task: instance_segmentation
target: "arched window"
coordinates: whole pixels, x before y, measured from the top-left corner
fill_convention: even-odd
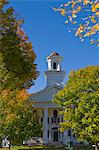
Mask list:
[[[57,66],[55,62],[53,64],[53,69],[57,69],[56,66]]]

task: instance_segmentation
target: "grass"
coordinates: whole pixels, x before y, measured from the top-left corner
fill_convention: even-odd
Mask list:
[[[65,150],[65,148],[58,148],[45,146],[30,146],[32,147],[24,146],[14,146],[16,147],[11,147],[10,150],[20,150],[22,149],[26,150],[24,149],[29,150],[36,150],[38,147],[38,149],[47,150],[47,149],[50,150],[56,150],[54,149],[59,150]],[[77,147],[72,150],[94,150],[94,148],[86,147]],[[9,148],[3,148],[1,149],[0,147],[0,150],[9,150]]]
[[[14,150],[25,149],[31,149],[29,150],[39,148],[41,148],[39,149],[46,148],[45,146],[30,146],[32,147],[24,146],[14,146],[10,148],[10,150]],[[9,148],[3,148],[1,149],[0,147],[0,150],[9,150]]]

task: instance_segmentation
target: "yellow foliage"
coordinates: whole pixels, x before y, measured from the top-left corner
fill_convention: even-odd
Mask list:
[[[61,12],[60,12],[62,16],[65,16],[66,12],[65,13],[65,9],[61,9]]]
[[[73,9],[76,3],[76,1],[73,1],[72,3],[72,7]]]
[[[99,31],[99,24],[95,24],[97,25],[93,26],[93,30],[94,29],[98,31]]]
[[[75,18],[77,17],[76,13],[74,12],[76,11],[72,11],[72,17]]]
[[[94,44],[93,43],[97,45],[98,47],[99,43],[98,45],[99,40],[97,38],[97,31],[99,31],[99,25],[97,25],[99,13],[98,8],[99,10],[99,5],[98,0],[68,0],[66,4],[61,4],[59,8],[56,9],[61,13],[62,16],[66,17],[66,19],[65,24],[66,24],[70,23],[70,27],[68,28],[68,32],[74,31],[72,32],[76,34],[74,35],[77,36],[80,38],[81,42],[83,42],[85,38],[89,38],[90,40],[90,44]],[[93,40],[91,42],[91,39],[95,39]],[[71,26],[74,25],[74,28]],[[82,15],[83,14],[85,15]]]
[[[87,37],[92,36],[90,35],[97,33],[93,30],[91,30],[84,35]]]
[[[99,11],[98,12],[97,10],[96,15],[99,16]]]
[[[97,4],[93,4],[92,7],[92,12],[96,12],[97,10],[98,8],[99,10],[99,3],[95,3]]]
[[[7,114],[6,119],[7,122],[9,122],[15,119],[16,119],[16,115],[12,113],[11,114]]]
[[[91,2],[88,0],[84,0],[84,5],[86,5]]]
[[[77,14],[81,9],[80,5],[76,10]]]
[[[80,26],[76,32],[76,35],[78,35],[84,31],[84,26],[80,24]]]
[[[96,23],[96,21],[93,15],[91,18],[91,21],[94,23]]]
[[[18,91],[16,99],[17,98],[19,100],[26,100],[27,99],[29,95],[26,91],[26,90],[23,89],[23,90]]]

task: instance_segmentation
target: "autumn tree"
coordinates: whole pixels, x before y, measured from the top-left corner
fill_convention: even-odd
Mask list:
[[[12,88],[17,86],[19,88],[20,86],[20,90],[22,88],[29,88],[32,84],[33,86],[33,80],[37,79],[38,73],[36,69],[36,65],[34,62],[36,58],[36,56],[33,50],[32,43],[28,40],[28,36],[26,36],[24,32],[20,27],[22,26],[23,20],[19,19],[21,20],[16,19],[14,11],[12,7],[8,8],[9,9],[4,9],[4,7],[7,2],[4,0],[2,0],[0,4],[1,9],[0,10],[0,46],[1,44],[0,51],[0,56],[1,56],[0,60],[2,64],[0,65],[1,67],[1,71],[3,70],[4,71],[5,69],[5,73],[1,72],[1,81],[2,83],[0,89],[7,87],[7,85]],[[9,75],[7,76],[5,75],[9,73]]]
[[[88,141],[89,143],[93,143],[97,144],[98,141],[99,143],[99,66],[88,66],[88,67],[75,71],[71,71],[69,78],[64,89],[58,92],[55,97],[55,101],[56,103],[64,108],[64,111],[62,112],[64,116],[64,121],[65,122],[61,123],[61,130],[63,130],[72,129],[73,133],[74,134],[75,134],[78,141]]]
[[[26,91],[27,88],[34,84],[34,80],[36,79],[38,75],[37,66],[34,62],[36,58],[36,56],[31,43],[25,33],[21,27],[22,27],[23,20],[21,19],[17,19],[17,17],[12,7],[6,6],[8,7],[4,6],[9,3],[5,0],[1,0],[0,3],[0,84],[0,137],[3,138],[4,136],[8,136],[13,143],[21,143],[23,139],[28,138],[31,136],[35,136],[40,134],[40,132],[41,126],[37,124],[37,119],[34,115],[33,117],[32,107],[32,103],[27,100],[30,96]]]
[[[99,46],[99,41],[98,37],[99,27],[98,21],[99,13],[99,4],[98,0],[66,0],[66,3],[65,0],[64,1],[64,2],[57,6],[59,7],[55,8],[57,7],[53,7],[53,10],[60,13],[65,19],[65,22],[68,32],[73,32],[75,36],[78,36],[82,43],[85,39],[89,39],[90,43],[90,44],[94,44],[98,46]]]
[[[36,136],[40,136],[42,131],[41,130],[42,125],[40,124],[38,124],[38,120],[37,115],[33,114],[32,102],[27,101],[27,100],[30,95],[24,90],[18,90],[16,94],[16,91],[10,92],[10,93],[5,90],[5,91],[2,92],[2,95],[0,95],[0,99],[2,96],[2,100],[3,98],[5,99],[1,101],[3,107],[0,107],[0,119],[1,117],[0,124],[1,122],[0,129],[0,136],[2,137],[6,137],[11,140],[11,144],[15,144],[17,145],[22,144],[23,140],[26,140],[32,137]]]

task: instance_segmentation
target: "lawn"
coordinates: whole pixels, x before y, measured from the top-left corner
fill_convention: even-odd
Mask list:
[[[32,147],[24,146],[15,146],[11,147],[10,150],[55,150],[55,149],[58,150],[62,150],[66,149],[62,146],[63,147],[55,146],[46,146],[40,145],[42,146],[30,146]],[[1,149],[0,147],[0,150],[9,150],[9,149],[10,148],[3,148]]]
[[[44,146],[30,146],[32,147],[24,146],[14,146],[16,147],[11,147],[10,150],[14,150],[25,149],[31,149],[29,150],[34,149],[40,148],[38,149],[47,148]],[[9,150],[9,148],[3,148],[1,149],[0,147],[0,150]]]
[[[12,148],[10,150],[22,150],[20,149],[25,150],[25,149],[28,150],[37,150],[35,149],[41,150],[39,149],[44,150],[56,150],[54,149],[59,150],[65,150],[67,149],[60,147],[62,148],[57,148],[53,147],[53,148],[45,146],[35,146],[31,147],[25,146],[18,146],[14,147],[10,147]],[[86,147],[79,147],[72,149],[75,150],[93,150],[95,149],[88,147],[90,148]],[[0,150],[9,150],[8,148],[3,148],[1,149]]]
[[[56,150],[54,149],[59,150],[68,150],[64,147],[54,146],[55,147],[50,146],[46,146],[40,145],[42,146],[30,146],[32,147],[26,146],[15,146],[10,148],[10,150]],[[90,147],[80,146],[76,146],[78,147],[74,147],[73,150],[94,150],[94,148]],[[9,148],[3,148],[1,149],[0,147],[0,150],[9,150]]]

